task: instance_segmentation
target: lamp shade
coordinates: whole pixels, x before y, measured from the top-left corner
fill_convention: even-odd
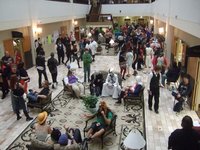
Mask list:
[[[139,131],[137,130],[132,130],[125,139],[124,142],[125,147],[129,149],[133,149],[135,150],[140,149],[144,147],[146,142],[145,141],[143,137]]]

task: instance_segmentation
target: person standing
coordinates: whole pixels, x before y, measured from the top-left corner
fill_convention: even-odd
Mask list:
[[[25,117],[26,115],[26,121],[29,121],[33,119],[33,118],[29,116],[26,106],[25,101],[23,97],[24,93],[24,87],[21,83],[20,85],[18,78],[17,80],[17,76],[14,76],[16,77],[12,79],[11,84],[12,82],[11,87],[14,100],[13,103],[14,101],[15,108],[15,112],[17,116],[17,120],[19,120],[23,117],[20,116],[20,111],[19,111],[22,107]]]
[[[91,61],[95,61],[95,56],[98,45],[96,41],[95,41],[92,37],[91,42],[89,46],[90,49],[92,53],[92,56],[93,60]]]
[[[39,78],[38,82],[39,84],[39,88],[42,88],[42,73],[44,76],[45,80],[49,81],[48,80],[48,78],[46,73],[45,58],[42,54],[42,52],[40,52],[38,56],[36,58],[36,67],[38,72]]]
[[[39,43],[37,49],[36,47],[36,51],[37,57],[41,51],[42,56],[43,55],[45,55],[45,52],[43,48],[41,43]]]
[[[130,69],[132,65],[133,61],[133,54],[131,49],[130,48],[126,54],[126,58],[127,70],[128,72],[127,76],[130,77]]]
[[[81,68],[80,65],[79,61],[78,52],[77,45],[75,44],[74,43],[72,51],[73,55],[73,63],[76,59],[78,67]]]
[[[154,104],[154,109],[157,114],[160,112],[158,112],[159,106],[159,97],[160,91],[159,93],[160,89],[159,89],[161,85],[162,87],[161,80],[161,73],[160,75],[161,68],[159,66],[155,66],[154,70],[149,74],[148,81],[147,80],[148,90],[147,88],[149,95],[148,102],[149,110],[153,111],[152,110],[152,99],[154,98],[155,103]]]
[[[55,48],[57,51],[59,66],[61,61],[62,61],[63,65],[64,63],[64,48],[65,48],[61,41],[62,40],[58,40],[58,42],[55,46]],[[61,60],[61,59],[62,59],[63,60]]]
[[[148,69],[152,67],[152,62],[153,50],[150,46],[150,44],[147,44],[146,47],[145,52],[146,50],[146,53],[145,64],[148,70],[150,70]]]
[[[58,61],[54,58],[54,54],[53,51],[50,55],[50,58],[48,60],[47,65],[51,74],[53,83],[52,82],[52,87],[54,90],[55,86],[55,83],[57,85],[58,84],[57,79],[57,71]]]
[[[86,82],[86,75],[87,73],[88,81],[89,83],[90,79],[90,64],[92,63],[92,59],[91,54],[90,54],[88,49],[85,49],[85,51],[83,55],[83,61],[84,75],[84,82]]]

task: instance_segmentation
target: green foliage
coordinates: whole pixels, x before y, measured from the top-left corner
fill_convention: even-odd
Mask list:
[[[96,106],[97,101],[98,103],[98,97],[90,95],[88,96],[83,97],[83,101],[85,106],[87,107],[85,108],[95,108]]]

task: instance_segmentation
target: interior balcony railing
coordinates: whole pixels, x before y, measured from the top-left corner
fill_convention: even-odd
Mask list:
[[[89,14],[87,15],[86,16],[86,21],[92,23],[93,22],[97,22],[105,24],[111,24],[113,27],[114,24],[112,14]],[[89,18],[98,18],[98,20],[93,20]]]

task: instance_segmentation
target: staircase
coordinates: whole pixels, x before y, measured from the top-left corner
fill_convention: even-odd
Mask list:
[[[86,15],[86,22],[87,20],[86,26],[93,27],[113,27],[113,19],[111,14],[101,14],[101,11],[102,5],[98,3],[96,7],[92,5],[90,10],[89,14]]]

